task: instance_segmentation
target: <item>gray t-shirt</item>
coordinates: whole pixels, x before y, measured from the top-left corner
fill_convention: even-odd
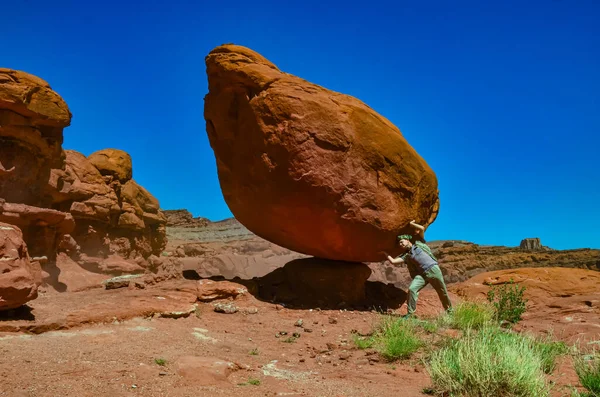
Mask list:
[[[407,264],[408,269],[411,276],[412,277],[423,274],[434,266],[438,264],[431,256],[420,247],[416,244],[413,244],[409,251],[405,254],[401,256],[402,258]]]

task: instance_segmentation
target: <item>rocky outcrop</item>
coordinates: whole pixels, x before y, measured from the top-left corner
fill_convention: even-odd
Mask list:
[[[91,154],[88,159],[100,172],[103,175],[110,176],[122,183],[124,183],[132,179],[133,172],[131,156],[123,151],[115,149],[104,149]]]
[[[486,296],[489,289],[494,286],[513,283],[526,287],[524,298],[529,299],[535,298],[535,293],[541,300],[553,297],[583,296],[600,292],[600,273],[590,271],[586,269],[567,269],[555,267],[540,269],[524,267],[526,268],[503,270],[483,273],[471,278],[464,282],[456,285],[452,288],[458,295],[473,298],[480,296]],[[599,304],[595,305],[600,308]]]
[[[184,271],[196,274],[200,277],[209,277],[220,276],[229,279],[236,277],[247,279],[262,276],[281,267],[292,260],[306,257],[305,256],[275,245],[267,241],[254,237],[254,238],[241,241],[215,241],[207,243],[189,242],[181,244],[179,249],[175,249],[173,253],[183,251],[174,256],[178,257]]]
[[[71,114],[66,104],[59,95],[55,93],[45,81],[23,72],[0,68],[0,161],[1,165],[0,178],[0,219],[21,228],[32,255],[43,255],[50,254],[63,233],[68,233],[74,226],[72,215],[53,206],[52,188],[48,183],[53,168],[62,168],[64,161],[64,154],[62,150],[63,128],[70,124]]]
[[[36,262],[31,263],[21,230],[17,227],[13,225],[0,222],[0,311],[10,309],[16,308],[37,297],[38,291],[38,287],[41,283],[41,273],[40,264]]]
[[[91,256],[106,257],[113,254],[132,259],[139,257],[146,258],[152,254],[159,255],[165,246],[165,229],[166,219],[159,209],[159,203],[151,194],[132,179],[123,179],[119,174],[110,174],[104,175],[83,155],[74,151],[66,150],[66,165],[64,170],[53,170],[52,183],[55,187],[55,205],[72,214],[76,221],[76,226],[73,236],[81,248],[81,252]],[[120,153],[114,149],[111,153]],[[125,153],[121,157],[129,157]]]
[[[534,268],[525,267],[519,268],[482,273],[463,282],[448,286],[449,291],[455,293],[464,299],[486,301],[488,290],[507,284],[514,283],[524,288],[523,297],[526,301],[526,310],[522,316],[522,320],[512,329],[529,333],[546,334],[549,330],[561,340],[575,345],[582,340],[591,340],[596,339],[600,325],[600,272],[583,269],[569,269],[557,267]]]
[[[261,277],[293,260],[305,257],[305,255],[291,251],[256,236],[249,231],[234,218],[230,218],[217,222],[210,222],[203,226],[167,226],[167,233],[168,243],[164,253],[172,257],[177,257],[182,266],[184,272],[198,278],[204,278],[220,276],[230,279],[237,277],[248,279],[255,277]]]
[[[534,251],[547,249],[541,245],[541,241],[540,238],[526,238],[521,241],[520,246],[521,249],[525,250]]]
[[[491,246],[480,246],[475,243],[460,247],[441,248],[436,252],[442,266],[447,269],[449,277],[455,281],[463,280],[485,271],[509,269],[528,267],[560,267],[579,268],[593,270],[600,270],[600,250],[583,249],[569,250],[557,250],[528,252],[515,247]]]
[[[13,169],[9,179],[0,180],[0,191],[6,186],[13,186],[12,191],[6,191],[2,197],[7,201],[33,205],[37,205],[45,199],[33,188],[43,186],[52,167],[60,167],[62,163],[62,146],[63,139],[62,130],[70,124],[71,114],[67,105],[60,96],[51,89],[47,82],[35,76],[23,72],[0,68],[0,140],[2,168]]]
[[[427,226],[435,220],[439,207],[437,180],[432,170],[408,143],[393,124],[357,99],[331,91],[281,71],[264,57],[244,47],[227,45],[214,49],[206,58],[209,92],[205,99],[205,116],[207,133],[216,157],[219,178],[224,197],[236,219],[259,236],[294,251],[328,259],[352,261],[372,261],[381,258],[379,251],[391,249],[395,243],[395,236],[407,228],[411,219]]]
[[[34,256],[52,256],[64,235],[72,232],[75,227],[75,223],[74,219],[70,213],[44,208],[37,207],[21,204],[7,203],[0,197],[0,222],[5,222],[17,226],[23,230],[24,239],[31,247],[31,254]]]
[[[167,221],[166,226],[171,227],[202,227],[207,225],[211,222],[206,218],[198,217],[194,218],[192,213],[187,210],[183,209],[178,210],[164,210],[162,211],[166,217]]]
[[[114,268],[112,256],[118,255],[130,261],[127,266],[120,265],[119,269],[150,266],[147,260],[152,254],[160,255],[166,243],[165,230],[166,219],[159,209],[159,203],[152,195],[132,179],[131,157],[125,152],[114,149],[103,150],[86,157],[78,152],[62,149],[63,128],[70,124],[71,114],[65,102],[45,81],[23,72],[0,68],[0,221],[15,225],[23,230],[23,237],[32,256],[46,256],[51,267],[59,251],[65,252],[82,265],[90,267],[90,263],[99,264],[97,269]],[[53,269],[47,269],[50,275]]]
[[[125,180],[118,174],[109,173],[105,175],[84,156],[78,152],[67,150],[64,170],[56,169],[52,170],[51,184],[56,187],[54,194],[54,205],[72,214],[76,221],[76,226],[73,236],[81,248],[81,252],[91,256],[103,258],[113,254],[132,259],[139,257],[146,258],[152,254],[159,255],[166,244],[165,237],[165,227],[166,219],[159,209],[159,203],[151,194],[132,179]],[[117,160],[130,157],[125,152],[110,150]],[[131,175],[124,171],[122,175]]]

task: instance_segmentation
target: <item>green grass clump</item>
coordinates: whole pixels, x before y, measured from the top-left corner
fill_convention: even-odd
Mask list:
[[[257,386],[261,384],[261,381],[259,379],[253,378],[249,378],[248,383],[248,384],[252,385]]]
[[[454,395],[469,397],[490,397],[495,396],[518,397],[541,397],[549,395],[549,388],[545,380],[543,360],[535,349],[535,340],[518,334],[504,332],[497,328],[487,327],[479,330],[467,330],[462,338],[450,342],[448,346],[433,353],[429,365],[429,371],[434,385],[437,391]]]
[[[375,335],[375,346],[379,353],[387,360],[392,361],[409,357],[420,348],[423,344],[417,333],[417,327],[415,321],[386,317],[382,322],[381,326]]]
[[[165,366],[167,362],[165,359],[161,358],[155,358],[154,361],[157,365],[161,366]]]
[[[480,329],[486,326],[490,326],[493,321],[495,316],[494,309],[491,305],[483,302],[472,302],[466,301],[460,303],[455,306],[452,312],[449,316],[450,323],[452,327],[462,330],[475,329]]]
[[[586,356],[580,356],[575,359],[575,369],[581,384],[589,393],[583,396],[596,397],[600,396],[600,352],[594,352],[594,354]]]
[[[554,341],[549,337],[543,339],[537,339],[533,346],[536,353],[541,359],[544,372],[547,374],[549,374],[553,372],[556,366],[556,357],[567,354],[569,351],[569,347],[563,342],[558,341]]]
[[[439,330],[440,326],[440,324],[438,324],[438,320],[431,320],[413,319],[414,324],[416,325],[426,332],[430,334],[434,334],[435,333]]]
[[[251,355],[258,355],[259,353],[258,348],[256,348],[252,349],[249,353]]]

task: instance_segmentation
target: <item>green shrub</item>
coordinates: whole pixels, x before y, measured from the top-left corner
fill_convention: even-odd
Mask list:
[[[165,366],[167,362],[165,359],[161,358],[155,358],[154,362],[158,365],[161,366]]]
[[[388,318],[384,318],[381,326],[375,336],[375,345],[380,354],[386,359],[390,361],[409,357],[420,348],[423,344],[417,334],[415,322],[409,320]]]
[[[493,286],[488,292],[487,297],[489,302],[492,303],[495,309],[497,321],[502,322],[516,323],[521,319],[521,315],[525,312],[527,300],[522,297],[526,288],[518,285],[512,279],[509,283],[498,286]]]
[[[592,397],[600,396],[600,353],[596,352],[594,354],[587,356],[580,356],[575,359],[575,369],[581,384],[590,393],[586,395]]]
[[[518,396],[523,397],[540,397],[549,395],[549,389],[546,383],[543,367],[543,361],[534,348],[534,340],[517,334],[503,332],[497,328],[484,328],[480,330],[468,330],[461,339],[453,340],[447,347],[433,353],[429,365],[429,370],[434,386],[438,392],[453,395],[472,397]]]
[[[495,315],[493,306],[483,302],[469,302],[465,301],[460,303],[455,306],[450,316],[450,322],[452,327],[463,330],[472,329],[479,329],[491,325]]]

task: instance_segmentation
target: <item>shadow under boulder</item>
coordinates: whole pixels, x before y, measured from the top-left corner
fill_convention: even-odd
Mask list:
[[[311,257],[294,260],[264,276],[245,280],[237,277],[231,280],[247,287],[249,292],[259,300],[283,304],[288,307],[295,308],[310,308],[333,309],[350,308],[366,310],[371,309],[397,309],[406,301],[406,293],[390,284],[367,281],[371,274],[371,269],[364,263],[337,261]],[[188,271],[183,274],[186,279],[201,279],[196,272]],[[212,280],[223,280],[223,277],[211,277]]]
[[[288,262],[285,266],[274,271],[259,279],[257,291],[260,299],[298,305],[338,307],[351,306],[362,302],[366,299],[365,285],[371,273],[369,267],[362,263],[335,261],[316,258],[304,258]]]

